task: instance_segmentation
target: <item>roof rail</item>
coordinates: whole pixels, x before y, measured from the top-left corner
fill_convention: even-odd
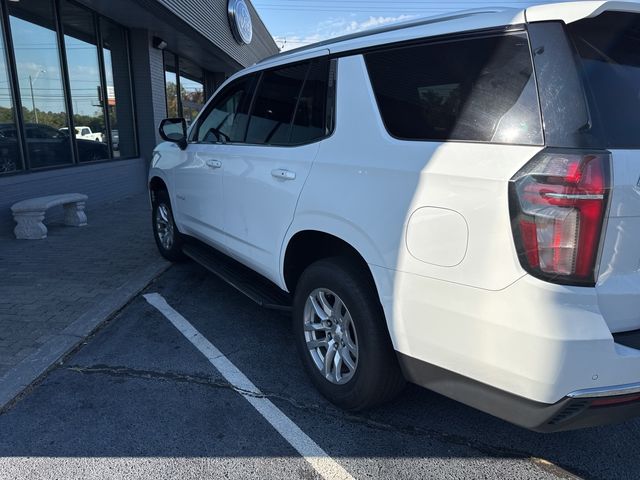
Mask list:
[[[482,14],[498,13],[517,9],[510,7],[488,7],[481,9],[473,9],[460,11],[453,14],[445,14],[434,16],[420,18],[391,24],[333,38],[279,53],[265,58],[258,62],[257,65],[290,55],[301,53],[312,50],[316,48],[326,47],[346,41],[404,29],[459,19]]]

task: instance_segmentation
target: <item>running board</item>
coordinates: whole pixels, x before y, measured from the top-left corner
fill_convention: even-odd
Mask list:
[[[189,239],[182,249],[184,254],[217,276],[264,308],[283,311],[292,311],[292,301],[291,296],[276,285],[262,276],[228,256],[194,239]]]

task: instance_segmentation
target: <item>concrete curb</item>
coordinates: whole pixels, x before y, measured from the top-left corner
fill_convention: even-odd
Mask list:
[[[10,369],[0,380],[0,412],[25,389],[48,371],[50,367],[72,350],[103,323],[112,317],[152,282],[156,278],[169,268],[170,263],[164,261],[160,263],[155,263],[138,271],[134,276],[93,307],[84,313],[58,334],[53,335],[50,339],[35,352]]]

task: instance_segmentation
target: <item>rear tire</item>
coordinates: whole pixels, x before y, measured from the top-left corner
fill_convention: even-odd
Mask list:
[[[399,394],[405,384],[388,332],[386,323],[376,290],[367,272],[349,257],[335,257],[314,262],[303,273],[298,283],[294,297],[293,324],[295,340],[303,365],[317,389],[331,402],[346,410],[357,411],[389,401]]]
[[[154,195],[154,199],[152,207],[152,222],[155,242],[161,255],[169,261],[176,262],[184,260],[186,255],[182,252],[183,238],[175,224],[168,192],[161,190]]]

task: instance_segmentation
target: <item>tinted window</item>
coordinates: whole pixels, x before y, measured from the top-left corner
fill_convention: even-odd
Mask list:
[[[405,47],[367,54],[366,59],[372,84],[382,117],[390,134],[399,138],[411,140],[458,140],[521,144],[542,144],[543,140],[536,88],[527,36],[523,33]]]
[[[600,144],[599,135],[593,130],[582,81],[577,68],[575,50],[566,34],[563,22],[540,22],[529,24],[528,31],[533,53],[544,127],[545,144],[552,147],[593,148]]]
[[[640,15],[620,12],[607,12],[595,18],[583,20],[570,25],[568,29],[578,50],[592,101],[592,115],[605,131],[607,146],[614,148],[640,148]]]
[[[261,144],[284,145],[289,143],[292,122],[297,103],[309,67],[307,63],[264,72],[256,95],[247,132],[246,143]]]
[[[329,62],[327,58],[322,60],[313,62],[310,69],[298,102],[295,116],[291,131],[290,144],[300,144],[307,143],[322,137],[326,134],[326,112],[329,66]]]
[[[218,142],[243,142],[246,128],[249,107],[256,79],[256,76],[247,76],[239,79],[230,85],[214,99],[207,112],[200,121],[196,135],[196,141],[205,143]]]

